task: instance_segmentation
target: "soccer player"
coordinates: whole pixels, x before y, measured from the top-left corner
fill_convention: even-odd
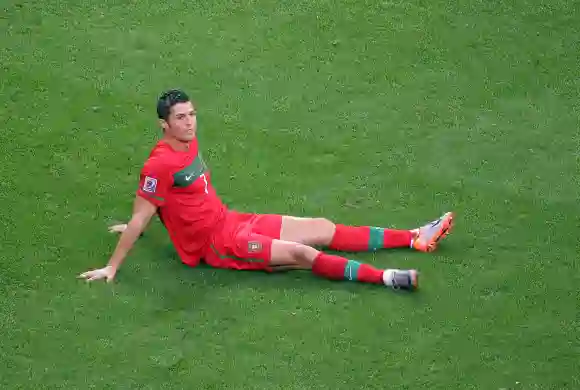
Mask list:
[[[163,136],[153,148],[141,171],[132,217],[128,223],[112,226],[109,230],[121,233],[116,248],[105,267],[84,272],[78,276],[88,281],[104,279],[109,282],[113,280],[119,267],[156,213],[166,229],[182,262],[192,268],[202,261],[214,267],[241,270],[260,270],[268,272],[292,269],[307,269],[317,276],[333,280],[347,280],[388,286],[397,289],[412,291],[418,289],[418,274],[417,270],[381,269],[352,259],[323,252],[315,247],[324,247],[337,251],[373,251],[385,248],[406,247],[425,252],[433,252],[441,239],[447,235],[452,227],[453,213],[445,213],[442,217],[419,228],[408,230],[399,230],[369,226],[348,226],[336,223],[324,218],[309,218],[270,214],[251,214],[229,209],[221,200],[212,186],[211,175],[200,152],[196,136],[197,126],[196,109],[185,92],[178,90],[169,90],[161,95],[157,103],[157,112]]]

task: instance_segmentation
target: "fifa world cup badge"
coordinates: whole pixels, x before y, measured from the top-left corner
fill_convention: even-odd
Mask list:
[[[143,186],[143,191],[150,193],[155,193],[157,184],[157,179],[147,176],[146,175]]]

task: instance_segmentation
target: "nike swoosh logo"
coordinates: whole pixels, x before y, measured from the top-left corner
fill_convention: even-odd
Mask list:
[[[186,175],[185,178],[188,182],[189,181],[193,178],[193,175]]]

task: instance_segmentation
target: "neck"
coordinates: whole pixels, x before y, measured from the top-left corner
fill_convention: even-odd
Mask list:
[[[163,136],[163,141],[170,145],[174,150],[179,151],[184,151],[182,152],[188,151],[191,143],[191,141],[181,141],[172,137]]]

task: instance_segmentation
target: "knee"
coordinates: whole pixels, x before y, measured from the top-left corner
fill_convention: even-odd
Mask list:
[[[334,229],[335,224],[330,220],[326,218],[320,217],[322,218],[313,218],[313,222],[319,227],[323,230],[327,230]]]
[[[312,218],[312,222],[319,237],[319,241],[321,239],[324,241],[326,241],[333,236],[336,227],[334,223],[330,220],[322,217],[323,218]]]
[[[316,227],[316,232],[317,238],[316,243],[320,245],[327,245],[331,242],[336,230],[336,225],[330,220],[326,218],[314,218],[314,224]]]
[[[290,248],[290,252],[291,256],[297,263],[302,264],[312,264],[317,256],[318,252],[315,248],[302,244],[297,243]]]

